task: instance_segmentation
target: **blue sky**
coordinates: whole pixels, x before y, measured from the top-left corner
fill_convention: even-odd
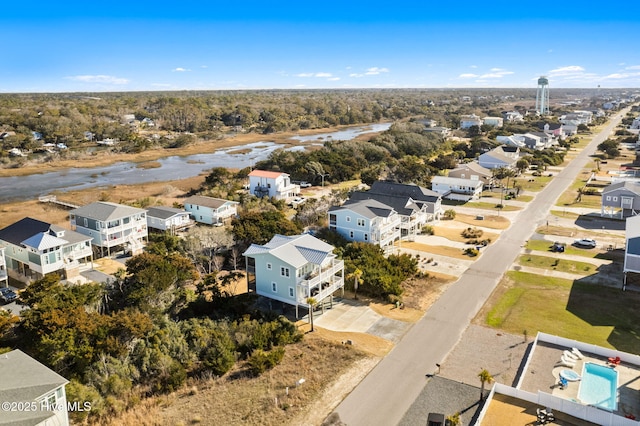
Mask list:
[[[585,87],[640,88],[640,15],[632,1],[612,0],[593,8],[589,3],[570,0],[541,7],[542,2],[496,0],[491,2],[449,1],[389,2],[363,1],[229,2],[190,0],[172,3],[140,1],[80,2],[73,0],[60,2],[8,2],[0,16],[0,49],[3,59],[0,69],[0,92],[40,92],[336,88],[535,87],[538,76],[547,74],[551,87]]]

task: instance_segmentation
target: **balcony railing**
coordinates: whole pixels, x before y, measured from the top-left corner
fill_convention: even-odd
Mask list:
[[[304,279],[298,282],[298,302],[306,305],[306,298],[311,297],[321,299],[329,295],[339,288],[341,288],[344,284],[343,272],[344,268],[344,262],[340,260],[341,261],[336,261],[330,266],[321,271],[315,276],[308,279]]]

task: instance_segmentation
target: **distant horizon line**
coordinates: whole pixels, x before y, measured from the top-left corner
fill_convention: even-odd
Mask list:
[[[499,90],[503,91],[514,90],[527,90],[536,91],[538,87],[412,87],[387,87],[339,88],[334,88],[238,88],[216,89],[179,89],[157,90],[153,89],[145,90],[125,90],[83,91],[45,91],[23,92],[6,92],[0,91],[0,95],[32,95],[93,94],[138,93],[173,93],[196,92],[244,92],[291,91],[299,92],[310,91],[422,91],[455,91],[466,90],[470,91],[491,90]],[[568,91],[575,90],[612,91],[631,91],[640,92],[640,87],[608,87],[604,88],[600,87],[551,87],[549,91],[560,90]]]

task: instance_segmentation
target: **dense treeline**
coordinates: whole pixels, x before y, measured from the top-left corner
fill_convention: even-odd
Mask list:
[[[284,345],[302,340],[302,335],[293,324],[283,317],[266,314],[252,308],[255,295],[234,296],[226,290],[230,281],[242,277],[237,275],[208,274],[194,286],[197,274],[191,261],[180,250],[168,251],[167,247],[178,249],[182,245],[176,238],[166,236],[151,244],[149,252],[131,258],[126,265],[128,270],[120,270],[114,283],[63,286],[56,275],[49,275],[33,283],[21,293],[26,308],[20,318],[0,314],[0,347],[19,347],[72,381],[67,387],[67,400],[91,402],[91,412],[72,413],[75,419],[107,417],[133,406],[143,397],[173,391],[183,385],[188,377],[212,377],[226,374],[239,360],[246,374],[259,374],[279,363],[284,354]]]
[[[189,141],[180,141],[176,144],[175,138],[163,134],[153,140],[138,131],[148,125],[140,121],[148,117],[154,124],[148,129],[180,134],[187,132],[206,139],[214,139],[230,131],[267,133],[400,120],[410,117],[427,116],[438,121],[439,125],[457,128],[459,114],[479,113],[499,116],[503,101],[530,103],[535,99],[535,91],[524,89],[467,89],[463,90],[391,89],[386,90],[314,90],[187,92],[149,92],[129,93],[0,95],[0,133],[8,131],[11,135],[2,139],[1,153],[13,148],[29,150],[38,148],[43,143],[63,143],[73,148],[87,143],[85,132],[91,132],[93,141],[111,138],[126,142],[121,149],[139,151],[152,146],[176,147]],[[124,115],[133,115],[140,125],[132,126],[124,121]],[[557,96],[575,95],[581,91],[567,91]],[[472,101],[462,101],[464,95],[469,95]],[[43,138],[36,140],[32,132],[36,132]]]

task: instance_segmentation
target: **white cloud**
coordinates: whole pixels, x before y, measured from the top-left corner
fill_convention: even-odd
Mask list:
[[[351,77],[358,78],[365,76],[363,75],[365,74],[352,73],[348,75]]]
[[[549,71],[548,74],[551,76],[560,76],[573,75],[581,73],[582,73],[586,70],[583,67],[574,65],[575,66],[567,66],[554,69]]]
[[[77,76],[73,76],[67,77],[68,79],[87,83],[95,83],[110,84],[121,85],[130,83],[128,79],[105,75],[79,75]]]
[[[463,79],[473,78],[477,78],[478,76],[478,75],[471,73],[469,73],[459,74],[458,78]]]
[[[490,79],[501,78],[504,76],[514,74],[514,72],[508,71],[504,69],[500,68],[491,68],[489,73],[484,74],[479,77],[481,79]]]
[[[296,77],[307,78],[313,77],[322,78],[327,78],[332,77],[331,73],[322,72],[318,72],[316,73],[303,73],[295,74]]]
[[[471,64],[470,68],[474,69],[479,67],[476,65],[472,65]]]
[[[206,65],[202,65],[199,67],[204,69],[209,67]]]
[[[386,68],[372,67],[370,68],[368,68],[365,74],[366,75],[377,75],[381,73],[388,73],[389,71],[390,70]]]
[[[186,72],[191,71],[190,69],[186,69],[181,67],[178,67],[174,69],[171,71],[176,72]]]
[[[640,65],[636,65],[632,66],[628,66],[624,68],[627,70],[640,70]]]
[[[327,79],[329,80],[327,81],[337,81],[341,79],[338,77],[332,77]]]

